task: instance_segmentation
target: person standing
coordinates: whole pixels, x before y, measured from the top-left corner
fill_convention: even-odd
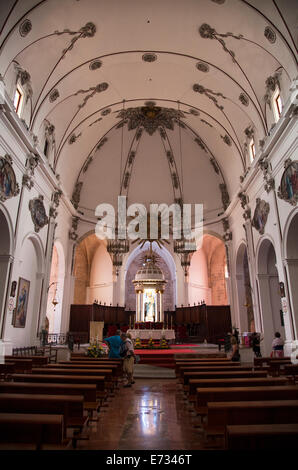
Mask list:
[[[120,353],[120,349],[122,344],[122,340],[120,336],[121,332],[120,330],[117,330],[116,335],[106,338],[104,338],[104,342],[106,342],[109,348],[108,358],[116,358],[120,359],[121,358]]]
[[[239,344],[236,336],[232,335],[231,338],[232,353],[231,360],[234,361],[240,361]]]
[[[252,333],[251,342],[252,348],[255,355],[255,357],[262,357],[260,347],[260,343],[261,339],[259,334],[255,332]]]
[[[284,357],[284,342],[282,338],[281,339],[281,335],[279,332],[275,332],[275,337],[272,343],[272,350],[271,357],[275,357],[280,358]]]
[[[127,382],[124,386],[125,388],[130,387],[135,383],[133,379],[133,375],[135,358],[134,347],[131,339],[131,335],[130,334],[122,333],[121,335],[121,339],[123,343],[121,354],[123,358],[123,368],[124,378],[125,378]]]

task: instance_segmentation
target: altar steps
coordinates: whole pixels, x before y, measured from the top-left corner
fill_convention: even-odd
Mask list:
[[[159,367],[163,367],[173,369],[175,369],[175,365],[174,354],[164,354],[163,351],[160,354],[157,350],[153,353],[148,353],[148,350],[145,350],[147,354],[142,354],[142,350],[135,349],[135,354],[139,355],[140,359],[139,364],[145,364],[154,366]]]

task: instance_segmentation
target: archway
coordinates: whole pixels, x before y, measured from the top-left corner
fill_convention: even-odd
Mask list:
[[[176,291],[176,270],[174,260],[168,250],[164,246],[161,250],[155,243],[153,246],[153,251],[158,255],[158,265],[162,271],[167,282],[163,296],[164,307],[164,311],[173,311],[175,308],[177,296]],[[143,247],[144,248],[138,247],[131,252],[126,261],[124,278],[125,294],[125,302],[126,310],[134,311],[136,307],[136,296],[133,283],[132,282],[135,277],[136,273],[141,266],[142,261],[142,257],[149,248],[149,243],[146,242]]]
[[[107,251],[105,242],[101,240],[93,233],[83,239],[78,245],[76,249],[74,267],[75,286],[74,293],[74,304],[92,304],[95,300],[100,303],[110,305],[113,301],[113,268],[111,258]]]
[[[65,270],[65,260],[63,246],[59,241],[55,241],[53,248],[51,268],[49,284],[48,298],[47,303],[47,316],[49,328],[48,329],[49,333],[59,333],[61,328],[61,319],[63,299],[64,286]]]
[[[252,304],[252,299],[250,279],[249,267],[246,243],[242,243],[238,249],[236,259],[236,282],[238,298],[239,324],[239,328],[241,332],[250,332],[255,330],[254,319],[254,314]]]
[[[4,313],[6,295],[8,284],[10,265],[13,259],[11,255],[12,251],[12,245],[10,229],[9,223],[3,211],[0,208],[0,228],[1,226],[0,235],[0,330],[2,333],[3,329]],[[2,337],[1,333],[0,337]]]
[[[272,243],[269,239],[264,239],[261,243],[259,247],[257,259],[259,291],[264,337],[264,345],[266,354],[270,354],[273,337],[276,331],[279,331],[284,339],[284,327],[282,323],[281,308],[281,303],[279,289],[279,283],[278,272],[276,266],[276,256],[274,247]]]
[[[289,287],[289,294],[290,292],[292,310],[295,323],[296,337],[297,339],[298,335],[298,288],[297,290],[298,282],[298,245],[297,241],[298,237],[298,213],[296,213],[292,219],[290,223],[286,238],[286,264],[288,277]]]
[[[210,234],[204,234],[202,245],[192,256],[189,271],[189,282],[188,297],[190,305],[196,304],[204,300],[207,305],[227,305],[228,303],[225,273],[226,269],[226,251],[223,241],[219,238]]]

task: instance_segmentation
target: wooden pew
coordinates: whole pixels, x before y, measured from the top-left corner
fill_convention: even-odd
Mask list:
[[[183,375],[187,372],[196,372],[194,371],[201,372],[199,371],[204,372],[210,371],[214,372],[219,371],[225,372],[223,371],[231,371],[235,370],[242,371],[250,371],[252,370],[252,366],[246,365],[241,365],[239,362],[236,366],[232,365],[232,366],[228,365],[214,366],[197,365],[193,366],[182,366],[179,368],[178,375],[178,379],[183,378]]]
[[[277,358],[267,357],[255,357],[254,360],[254,366],[262,366],[265,364],[269,365],[271,362],[278,361],[283,361],[286,363],[292,362],[290,357]]]
[[[268,424],[246,425],[242,425],[226,426],[226,448],[230,450],[270,450],[274,451],[283,450],[292,450],[297,447],[298,439],[298,423],[293,424]]]
[[[120,376],[122,372],[122,368],[120,365],[116,364],[104,363],[105,364],[83,363],[74,363],[70,362],[72,363],[65,363],[49,364],[46,369],[59,369],[57,368],[66,369],[80,369],[99,370],[104,368],[108,369],[112,369],[113,374],[113,377],[118,377]]]
[[[17,362],[15,361],[31,360],[32,362],[32,367],[40,367],[44,365],[48,364],[49,360],[50,359],[46,356],[31,355],[25,356],[6,355],[5,358],[5,362],[8,361],[12,361]]]
[[[0,416],[0,449],[11,449],[11,445],[13,445],[13,451],[17,448],[25,448],[21,445],[30,444],[34,449],[39,450],[47,447],[45,445],[52,445],[59,446],[66,445],[63,435],[63,415],[31,414],[1,413]]]
[[[65,384],[96,384],[96,395],[101,401],[101,402],[107,398],[107,393],[105,389],[105,375],[98,376],[100,375],[70,375],[56,374],[58,375],[50,374],[12,374],[12,379],[17,382],[49,383],[53,383],[56,384],[60,383]]]
[[[32,371],[32,360],[30,359],[18,358],[15,360],[9,359],[5,359],[5,364],[14,364],[15,372],[18,373],[31,373]]]
[[[19,393],[38,394],[61,395],[82,395],[84,398],[84,402],[96,402],[96,384],[75,384],[53,383],[25,382],[19,382],[5,381],[0,383],[0,393]]]
[[[188,367],[188,368],[197,367],[208,367],[212,368],[217,367],[227,367],[231,366],[233,367],[238,366],[238,367],[242,364],[239,362],[228,361],[214,362],[216,361],[210,362],[205,361],[203,362],[199,361],[195,361],[187,362],[183,361],[185,362],[176,363],[175,368],[176,375],[179,376],[180,374],[180,369]]]
[[[189,401],[196,402],[196,389],[199,388],[227,387],[248,387],[265,386],[286,385],[288,382],[285,377],[258,377],[254,378],[237,378],[215,379],[189,379]]]
[[[298,400],[298,387],[294,385],[284,385],[280,386],[267,386],[245,387],[224,387],[202,388],[196,388],[196,410],[198,414],[203,415],[207,414],[207,403],[212,402],[244,401],[269,400]]]
[[[267,375],[265,371],[260,371],[232,370],[230,371],[217,371],[197,372],[199,371],[191,372],[185,372],[183,376],[183,380],[184,386],[188,386],[189,380],[192,379],[204,379],[237,378],[247,378],[266,377]]]
[[[32,414],[36,413],[41,414],[43,413],[48,414],[63,415],[64,433],[65,439],[67,428],[72,427],[82,429],[87,422],[87,420],[83,415],[83,401],[84,397],[79,395],[70,395],[22,394],[0,393],[0,413],[28,413]]]
[[[284,370],[284,374],[285,376],[289,376],[290,380],[291,380],[295,383],[296,383],[296,379],[298,376],[298,364],[292,364],[290,365],[285,365]]]
[[[255,424],[298,423],[298,400],[267,400],[263,401],[246,401],[224,402],[207,402],[208,425],[205,430],[205,436],[215,435],[219,435],[223,436],[227,425],[248,425]]]
[[[0,363],[0,376],[2,380],[5,379],[3,380],[7,379],[9,375],[15,372],[15,363],[11,362],[12,363]]]

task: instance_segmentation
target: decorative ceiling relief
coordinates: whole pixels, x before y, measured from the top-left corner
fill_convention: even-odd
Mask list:
[[[44,197],[43,195],[38,195],[40,196],[29,201],[29,208],[34,226],[34,230],[38,233],[44,226],[48,224],[49,220],[46,214],[45,208],[43,203]]]
[[[111,113],[111,108],[108,108],[106,109],[101,112],[101,116],[105,116]]]
[[[201,119],[201,122],[207,125],[212,128],[214,127],[207,121],[203,119]]]
[[[71,40],[70,45],[63,50],[62,53],[62,58],[64,58],[67,52],[73,49],[73,48],[75,44],[79,39],[86,38],[90,38],[94,36],[96,32],[96,27],[92,22],[88,22],[85,26],[81,27],[79,31],[72,31],[68,29],[65,29],[61,32],[57,31],[53,31],[55,35],[59,35],[68,34],[74,36]]]
[[[226,145],[231,146],[232,146],[232,141],[230,137],[226,134],[225,135],[225,136],[220,135],[220,136],[223,140]]]
[[[204,143],[200,137],[196,137],[194,140],[200,147],[200,148],[206,152],[207,152],[207,151],[206,147]]]
[[[142,59],[143,61],[148,62],[153,62],[157,60],[157,55],[153,53],[145,53],[144,55],[143,53]]]
[[[73,215],[72,220],[72,226],[70,231],[69,232],[69,239],[73,241],[76,241],[78,239],[77,228],[78,230],[79,217],[74,217]]]
[[[49,95],[49,101],[52,103],[57,100],[60,95],[58,89],[55,89],[51,91]]]
[[[78,208],[80,201],[80,196],[83,184],[83,182],[76,182],[75,187],[73,192],[71,201],[73,205],[75,208],[76,209]]]
[[[291,159],[287,159],[284,164],[285,171],[282,176],[280,185],[278,189],[278,197],[289,203],[294,206],[296,206],[298,199],[298,161],[292,161]]]
[[[244,106],[248,106],[249,104],[249,100],[248,96],[244,93],[241,93],[239,96],[239,100]]]
[[[189,111],[189,113],[195,116],[199,116],[200,114],[198,111],[192,108],[190,108]]]
[[[252,126],[248,126],[244,131],[245,134],[248,139],[252,139],[254,136],[254,128]]]
[[[223,218],[225,219],[222,219],[223,228],[224,232],[223,238],[225,242],[231,241],[232,239],[232,232],[231,232],[228,218]]]
[[[57,209],[60,203],[60,200],[62,196],[62,191],[60,190],[56,190],[52,195],[52,203],[49,210],[49,217],[56,219],[58,213]]]
[[[220,185],[219,183],[219,188],[221,192],[222,202],[224,209],[225,210],[226,210],[230,203],[230,199],[226,184],[225,183],[221,183]]]
[[[199,31],[200,34],[202,38],[207,39],[216,39],[222,46],[225,52],[226,52],[231,55],[233,62],[237,62],[235,60],[235,53],[227,48],[225,42],[222,38],[232,37],[235,39],[239,40],[245,37],[241,34],[237,35],[229,32],[224,34],[217,33],[215,29],[214,29],[209,25],[205,23],[200,26]]]
[[[264,231],[268,216],[270,209],[269,203],[257,197],[256,202],[256,207],[254,213],[254,215],[252,221],[252,225],[261,235],[264,234]]]
[[[272,175],[272,171],[271,164],[268,162],[267,157],[263,157],[259,160],[258,164],[263,173],[264,184],[264,188],[268,194],[271,190],[275,189],[275,181]]]
[[[19,28],[19,32],[21,36],[22,37],[28,36],[26,35],[29,34],[32,29],[32,24],[30,20],[29,19],[25,19],[20,25]]]
[[[245,220],[249,220],[251,217],[251,210],[248,204],[249,203],[249,199],[247,195],[246,195],[244,191],[243,191],[238,194],[238,198],[240,199],[241,206],[244,210],[243,217]]]
[[[102,66],[102,62],[99,60],[95,60],[91,62],[90,61],[89,68],[89,69],[93,71],[98,69]]]
[[[40,160],[39,156],[32,153],[33,154],[29,154],[29,155],[26,162],[26,172],[23,176],[22,181],[22,185],[27,187],[30,191],[34,185],[34,181],[33,178],[35,170],[38,165],[40,161]]]
[[[68,142],[70,145],[76,142],[78,138],[82,135],[81,131],[78,135],[72,134],[68,140]]]
[[[26,103],[33,94],[33,91],[31,83],[31,77],[29,73],[18,64],[15,63],[14,66],[15,66],[16,74],[16,80],[18,83],[18,80],[25,91],[26,95]]]
[[[104,91],[108,89],[108,83],[104,82],[99,84],[94,87],[90,87],[89,89],[85,90],[79,90],[71,96],[76,96],[80,94],[84,94],[90,92],[92,92],[89,94],[84,98],[82,103],[78,105],[79,109],[80,109],[84,107],[89,99],[93,97],[96,93],[99,93]]]
[[[193,91],[198,93],[203,94],[213,101],[213,102],[216,106],[218,108],[222,111],[225,108],[221,105],[219,105],[218,100],[214,97],[216,96],[226,99],[226,98],[223,94],[219,92],[215,92],[210,89],[208,89],[203,86],[199,84],[194,84],[193,87]]]
[[[220,4],[220,5],[225,3],[225,0],[210,0],[215,3]]]
[[[4,157],[0,157],[0,201],[5,202],[6,200],[18,195],[20,191],[18,183],[16,181],[16,177],[14,171],[12,167],[12,159],[7,153]]]
[[[265,82],[266,88],[266,92],[264,96],[264,100],[269,106],[271,109],[271,97],[277,87],[280,88],[280,84],[279,80],[281,75],[281,71],[277,71],[273,76],[269,76],[266,80]]]
[[[173,130],[174,128],[174,123],[177,123],[180,118],[186,118],[183,112],[176,110],[172,108],[165,108],[157,107],[152,105],[150,106],[140,107],[134,108],[130,108],[119,111],[117,117],[127,121],[128,125],[128,130],[132,130],[142,126],[149,135],[153,135],[155,131],[160,127],[158,126],[163,126],[168,129]]]
[[[264,31],[264,35],[268,41],[272,44],[274,44],[276,41],[276,34],[274,30],[268,26],[267,26]]]
[[[199,62],[196,64],[196,68],[200,71],[205,73],[209,72],[209,65],[204,62]]]
[[[212,157],[211,159],[210,157],[210,162],[216,174],[219,174],[220,172],[219,167],[215,159]]]

